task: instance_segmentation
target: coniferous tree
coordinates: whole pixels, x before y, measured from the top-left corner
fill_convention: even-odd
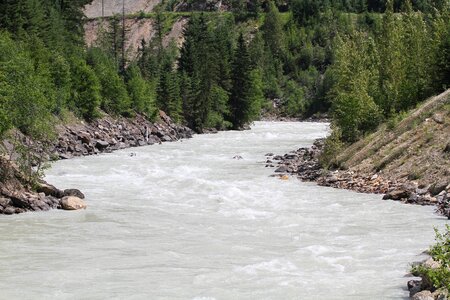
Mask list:
[[[233,85],[230,98],[230,121],[233,125],[234,130],[242,127],[251,120],[252,97],[251,92],[252,83],[251,76],[251,62],[247,47],[242,32],[238,39],[238,43],[235,52],[233,63]]]

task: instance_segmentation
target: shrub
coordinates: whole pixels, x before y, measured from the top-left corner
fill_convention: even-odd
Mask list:
[[[436,243],[430,247],[430,254],[433,259],[434,260],[439,263],[439,267],[435,268],[429,268],[422,265],[417,266],[412,268],[412,273],[416,276],[422,277],[424,281],[432,285],[430,288],[434,289],[445,288],[450,291],[450,225],[446,224],[446,230],[441,234],[435,227],[436,239]]]

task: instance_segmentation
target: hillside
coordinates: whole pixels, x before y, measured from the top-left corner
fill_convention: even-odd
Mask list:
[[[125,26],[127,31],[126,36],[125,49],[129,60],[134,60],[137,56],[138,50],[143,40],[147,43],[152,40],[156,33],[155,24],[153,18],[134,18],[130,17],[125,20]],[[106,32],[110,23],[109,19],[99,19],[92,19],[86,22],[84,26],[85,34],[85,42],[88,47],[93,46],[101,42],[101,32]],[[183,31],[187,23],[188,19],[181,16],[174,20],[167,32],[163,38],[163,44],[165,48],[173,39],[180,48],[183,42]]]
[[[445,92],[431,98],[414,110],[396,125],[394,121],[389,122],[374,133],[357,142],[343,151],[337,158],[338,163],[344,168],[353,170],[357,172],[369,174],[377,172],[384,177],[394,180],[400,181],[408,179],[420,185],[431,185],[439,182],[450,183],[450,89]]]
[[[320,185],[353,190],[365,193],[372,193],[385,194],[383,199],[399,200],[406,203],[424,205],[437,205],[440,213],[450,217],[449,201],[450,197],[450,89],[438,96],[432,97],[404,116],[403,120],[392,120],[380,126],[379,130],[346,147],[334,148],[334,152],[338,153],[333,162],[334,170],[327,170],[322,168],[319,162],[324,160],[324,156],[329,156],[330,148],[333,144],[332,140],[317,141],[311,149],[301,148],[283,156],[270,157],[267,162],[271,167],[274,159],[278,161],[276,172],[280,174],[287,173],[295,174],[301,179],[307,181],[315,181]]]
[[[93,2],[85,7],[84,11],[87,18],[95,18],[105,16],[103,17],[111,16],[115,14],[122,14],[123,3],[125,7],[125,14],[131,14],[141,12],[151,12],[155,6],[162,2],[159,0],[124,0],[124,2],[121,0],[94,0]]]

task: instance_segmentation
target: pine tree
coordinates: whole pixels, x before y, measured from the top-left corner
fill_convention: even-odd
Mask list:
[[[233,125],[233,129],[240,129],[251,120],[251,113],[250,113],[252,105],[251,100],[251,88],[252,84],[251,75],[251,62],[247,47],[242,32],[238,39],[237,50],[236,48],[233,63],[233,85],[230,100],[230,121]]]
[[[388,0],[385,14],[383,18],[382,32],[381,32],[379,40],[380,61],[380,88],[381,94],[377,102],[383,110],[385,115],[390,115],[399,110],[400,90],[400,85],[404,80],[405,74],[402,63],[403,57],[402,49],[401,32],[402,31],[401,24],[397,22],[394,13],[393,0]]]
[[[280,15],[278,9],[273,2],[270,2],[268,11],[265,18],[264,23],[261,28],[265,42],[270,52],[275,59],[280,59],[283,57],[285,49],[284,48],[284,36],[283,27]]]

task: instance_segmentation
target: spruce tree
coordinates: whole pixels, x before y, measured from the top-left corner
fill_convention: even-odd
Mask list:
[[[251,100],[252,100],[251,89],[252,84],[251,77],[251,62],[247,47],[242,32],[238,39],[233,62],[233,85],[230,98],[230,121],[233,125],[233,129],[240,129],[251,120],[251,109],[252,105]]]

